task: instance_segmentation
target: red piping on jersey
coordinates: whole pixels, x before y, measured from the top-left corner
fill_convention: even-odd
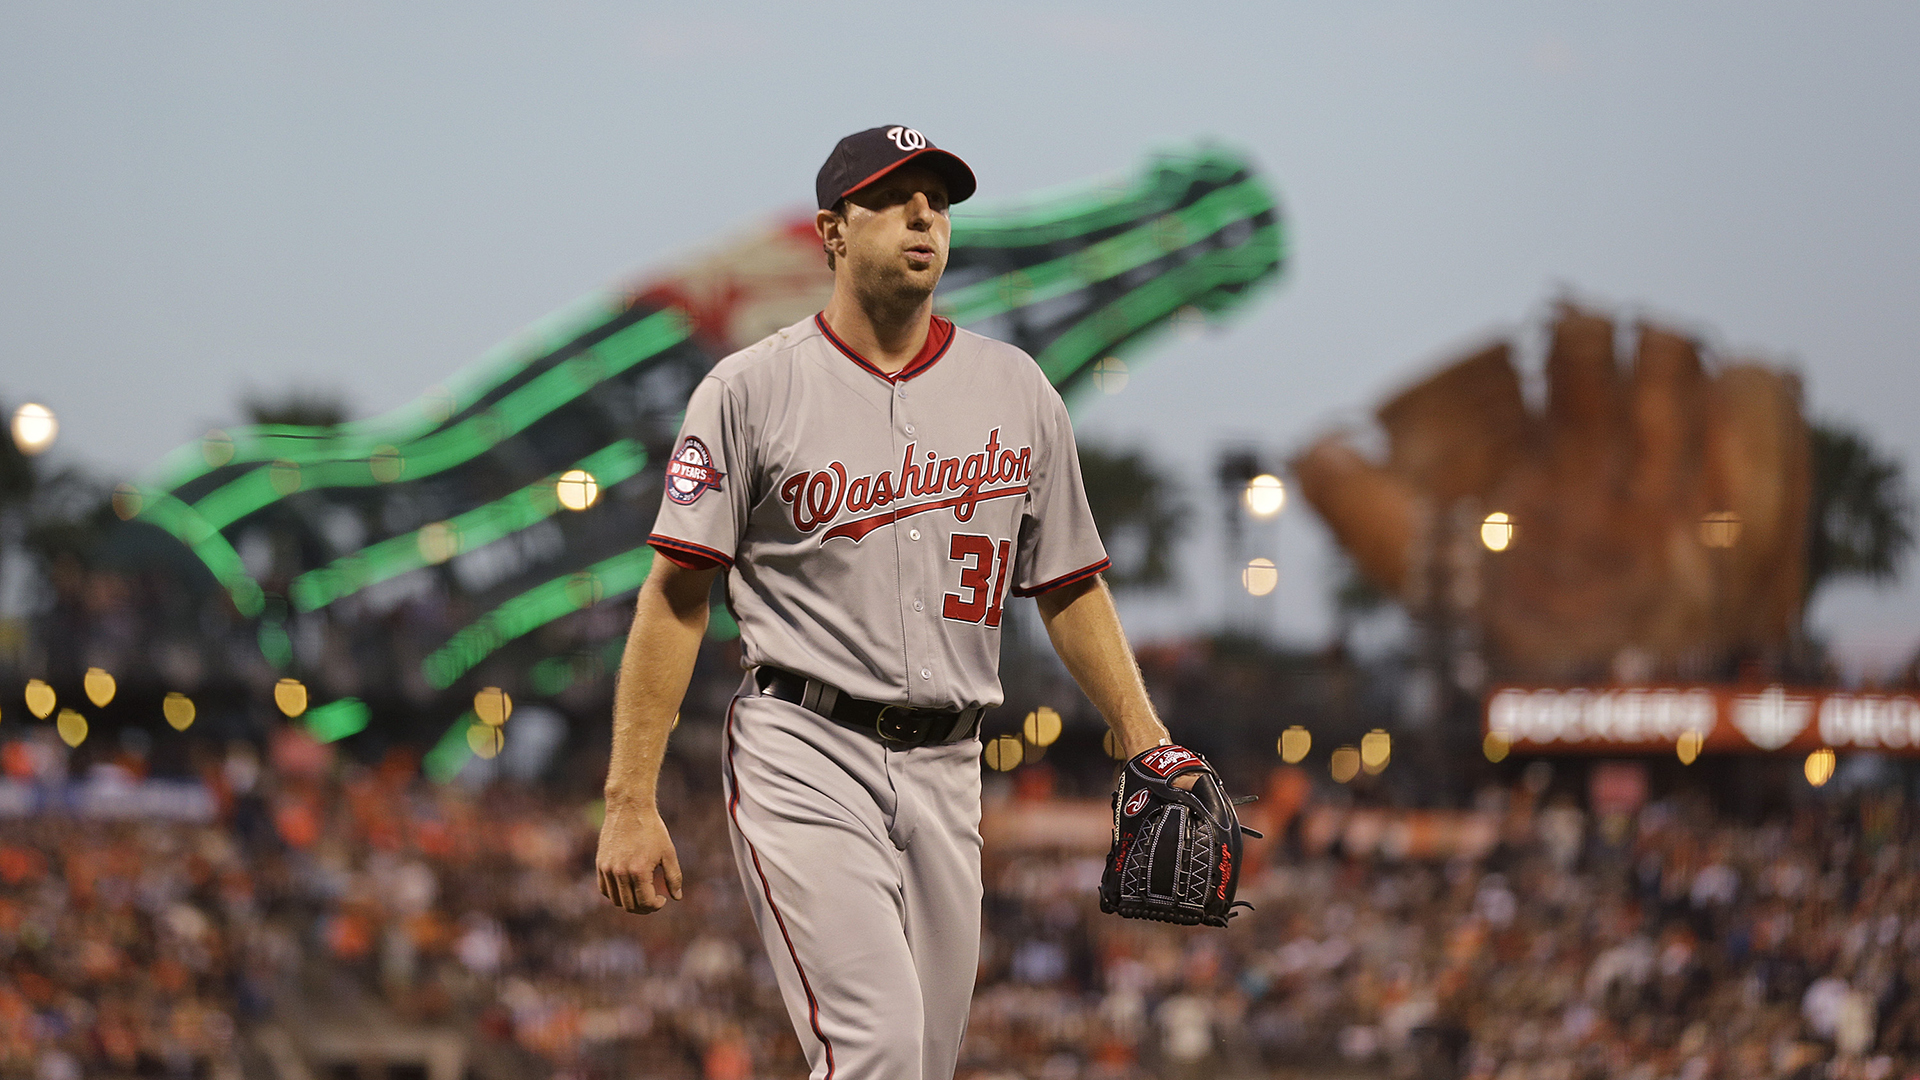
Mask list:
[[[715,549],[653,533],[648,539],[648,544],[675,564],[687,569],[706,569],[712,567],[731,568],[734,562],[733,558]]]
[[[809,1022],[812,1030],[823,1046],[828,1067],[826,1077],[831,1080],[835,1073],[834,1057],[831,1043],[824,1034],[820,1025],[818,1003],[804,970],[783,917],[774,899],[756,849],[739,826],[737,811],[739,793],[737,773],[733,766],[733,752],[735,744],[732,728],[736,699],[729,704],[726,723],[727,757],[727,773],[733,789],[728,806],[729,814],[735,829],[748,849],[755,872],[762,886],[764,896],[780,930],[801,982],[809,1004]]]
[[[813,318],[817,326],[830,343],[849,358],[871,373],[891,383],[909,380],[929,368],[942,357],[951,345],[956,335],[951,321],[939,316],[932,316],[927,338],[919,352],[897,373],[889,374],[881,370],[840,339],[826,322],[822,311]]]
[[[1009,496],[1026,494],[1029,489],[1025,484],[991,491],[965,494],[938,501],[925,503],[899,510],[892,510],[862,518],[854,519],[833,527],[822,536],[822,543],[833,538],[846,537],[857,542],[879,528],[903,518],[930,511],[948,508],[965,503],[978,503]]]
[[[1111,560],[1103,558],[1099,562],[1033,587],[1025,589],[1014,588],[1014,595],[1021,597],[1031,597],[1075,583],[1102,572],[1111,567]]]

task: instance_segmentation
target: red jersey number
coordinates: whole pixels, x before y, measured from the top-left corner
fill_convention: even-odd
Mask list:
[[[945,593],[942,614],[947,619],[996,627],[1000,625],[1007,567],[1011,552],[1011,541],[995,540],[988,536],[959,533],[951,537],[950,558],[960,564],[959,593]]]

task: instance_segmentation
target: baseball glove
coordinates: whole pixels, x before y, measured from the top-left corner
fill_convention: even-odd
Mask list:
[[[1180,746],[1167,744],[1144,752],[1127,761],[1113,797],[1114,829],[1112,847],[1101,878],[1100,903],[1102,912],[1187,925],[1226,926],[1238,907],[1252,907],[1234,898],[1241,866],[1242,834],[1261,835],[1240,825],[1233,806],[1253,798],[1231,799],[1214,769],[1200,754]],[[1187,774],[1199,774],[1190,791],[1176,786],[1172,781]]]

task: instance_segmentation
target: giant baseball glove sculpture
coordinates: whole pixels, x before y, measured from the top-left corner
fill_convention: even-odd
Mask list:
[[[1237,800],[1230,799],[1217,773],[1198,753],[1175,744],[1144,751],[1127,762],[1113,797],[1114,838],[1099,888],[1102,912],[1187,925],[1226,926],[1238,907],[1252,906],[1235,898],[1241,867],[1242,834],[1261,835],[1240,825],[1234,807]],[[1188,774],[1197,774],[1190,791],[1173,783]]]
[[[1704,360],[1694,339],[1656,325],[1640,324],[1630,354],[1619,355],[1612,320],[1566,304],[1552,325],[1543,408],[1529,408],[1506,342],[1465,357],[1400,393],[1376,410],[1388,443],[1385,460],[1370,460],[1338,434],[1326,436],[1292,463],[1302,488],[1360,570],[1377,586],[1417,609],[1476,610],[1495,669],[1522,678],[1564,677],[1638,657],[1659,671],[1702,649],[1777,647],[1799,623],[1810,483],[1808,437],[1795,375],[1751,362]],[[1487,547],[1482,551],[1482,517],[1498,512]]]

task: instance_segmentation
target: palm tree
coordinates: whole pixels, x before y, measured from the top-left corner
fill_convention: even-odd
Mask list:
[[[1883,584],[1895,580],[1914,538],[1912,528],[1913,504],[1904,484],[1900,462],[1880,455],[1860,432],[1837,424],[1824,423],[1811,426],[1813,479],[1809,519],[1806,593],[1809,599],[1821,586],[1838,579],[1855,576]]]
[[[1114,565],[1105,578],[1113,588],[1152,588],[1168,584],[1172,577],[1173,549],[1185,524],[1185,509],[1175,495],[1173,483],[1142,452],[1109,450],[1084,444],[1079,449],[1081,470],[1091,510]]]

